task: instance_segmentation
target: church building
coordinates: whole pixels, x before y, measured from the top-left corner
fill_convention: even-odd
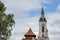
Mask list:
[[[39,20],[39,27],[38,38],[36,38],[36,36],[33,32],[31,28],[30,28],[26,34],[24,36],[26,37],[21,40],[49,40],[48,33],[47,25],[47,21],[45,15],[44,14],[44,10],[42,6],[41,12],[41,16]]]

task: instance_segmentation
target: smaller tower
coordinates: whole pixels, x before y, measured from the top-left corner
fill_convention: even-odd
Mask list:
[[[26,37],[21,40],[37,40],[36,36],[33,32],[31,28],[30,28],[26,34],[24,36]]]

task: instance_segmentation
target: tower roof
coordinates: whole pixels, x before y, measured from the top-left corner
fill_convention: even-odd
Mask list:
[[[26,34],[24,35],[27,36],[31,36],[36,37],[36,36],[33,32],[31,28],[30,28]]]
[[[44,16],[44,10],[42,6],[41,15],[42,16]]]
[[[25,35],[35,35],[32,30],[31,27]]]
[[[44,16],[44,10],[42,6],[41,14],[41,18],[40,16],[39,22],[47,22],[46,18]]]

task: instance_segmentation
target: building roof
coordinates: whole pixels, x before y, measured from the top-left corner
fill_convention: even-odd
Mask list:
[[[31,27],[25,35],[35,35],[32,30]]]

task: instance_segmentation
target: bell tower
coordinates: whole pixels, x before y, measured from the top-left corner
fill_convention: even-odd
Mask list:
[[[39,29],[38,40],[49,40],[48,35],[48,30],[46,26],[47,22],[47,21],[44,15],[44,10],[42,6],[41,12],[41,16],[39,20]]]

